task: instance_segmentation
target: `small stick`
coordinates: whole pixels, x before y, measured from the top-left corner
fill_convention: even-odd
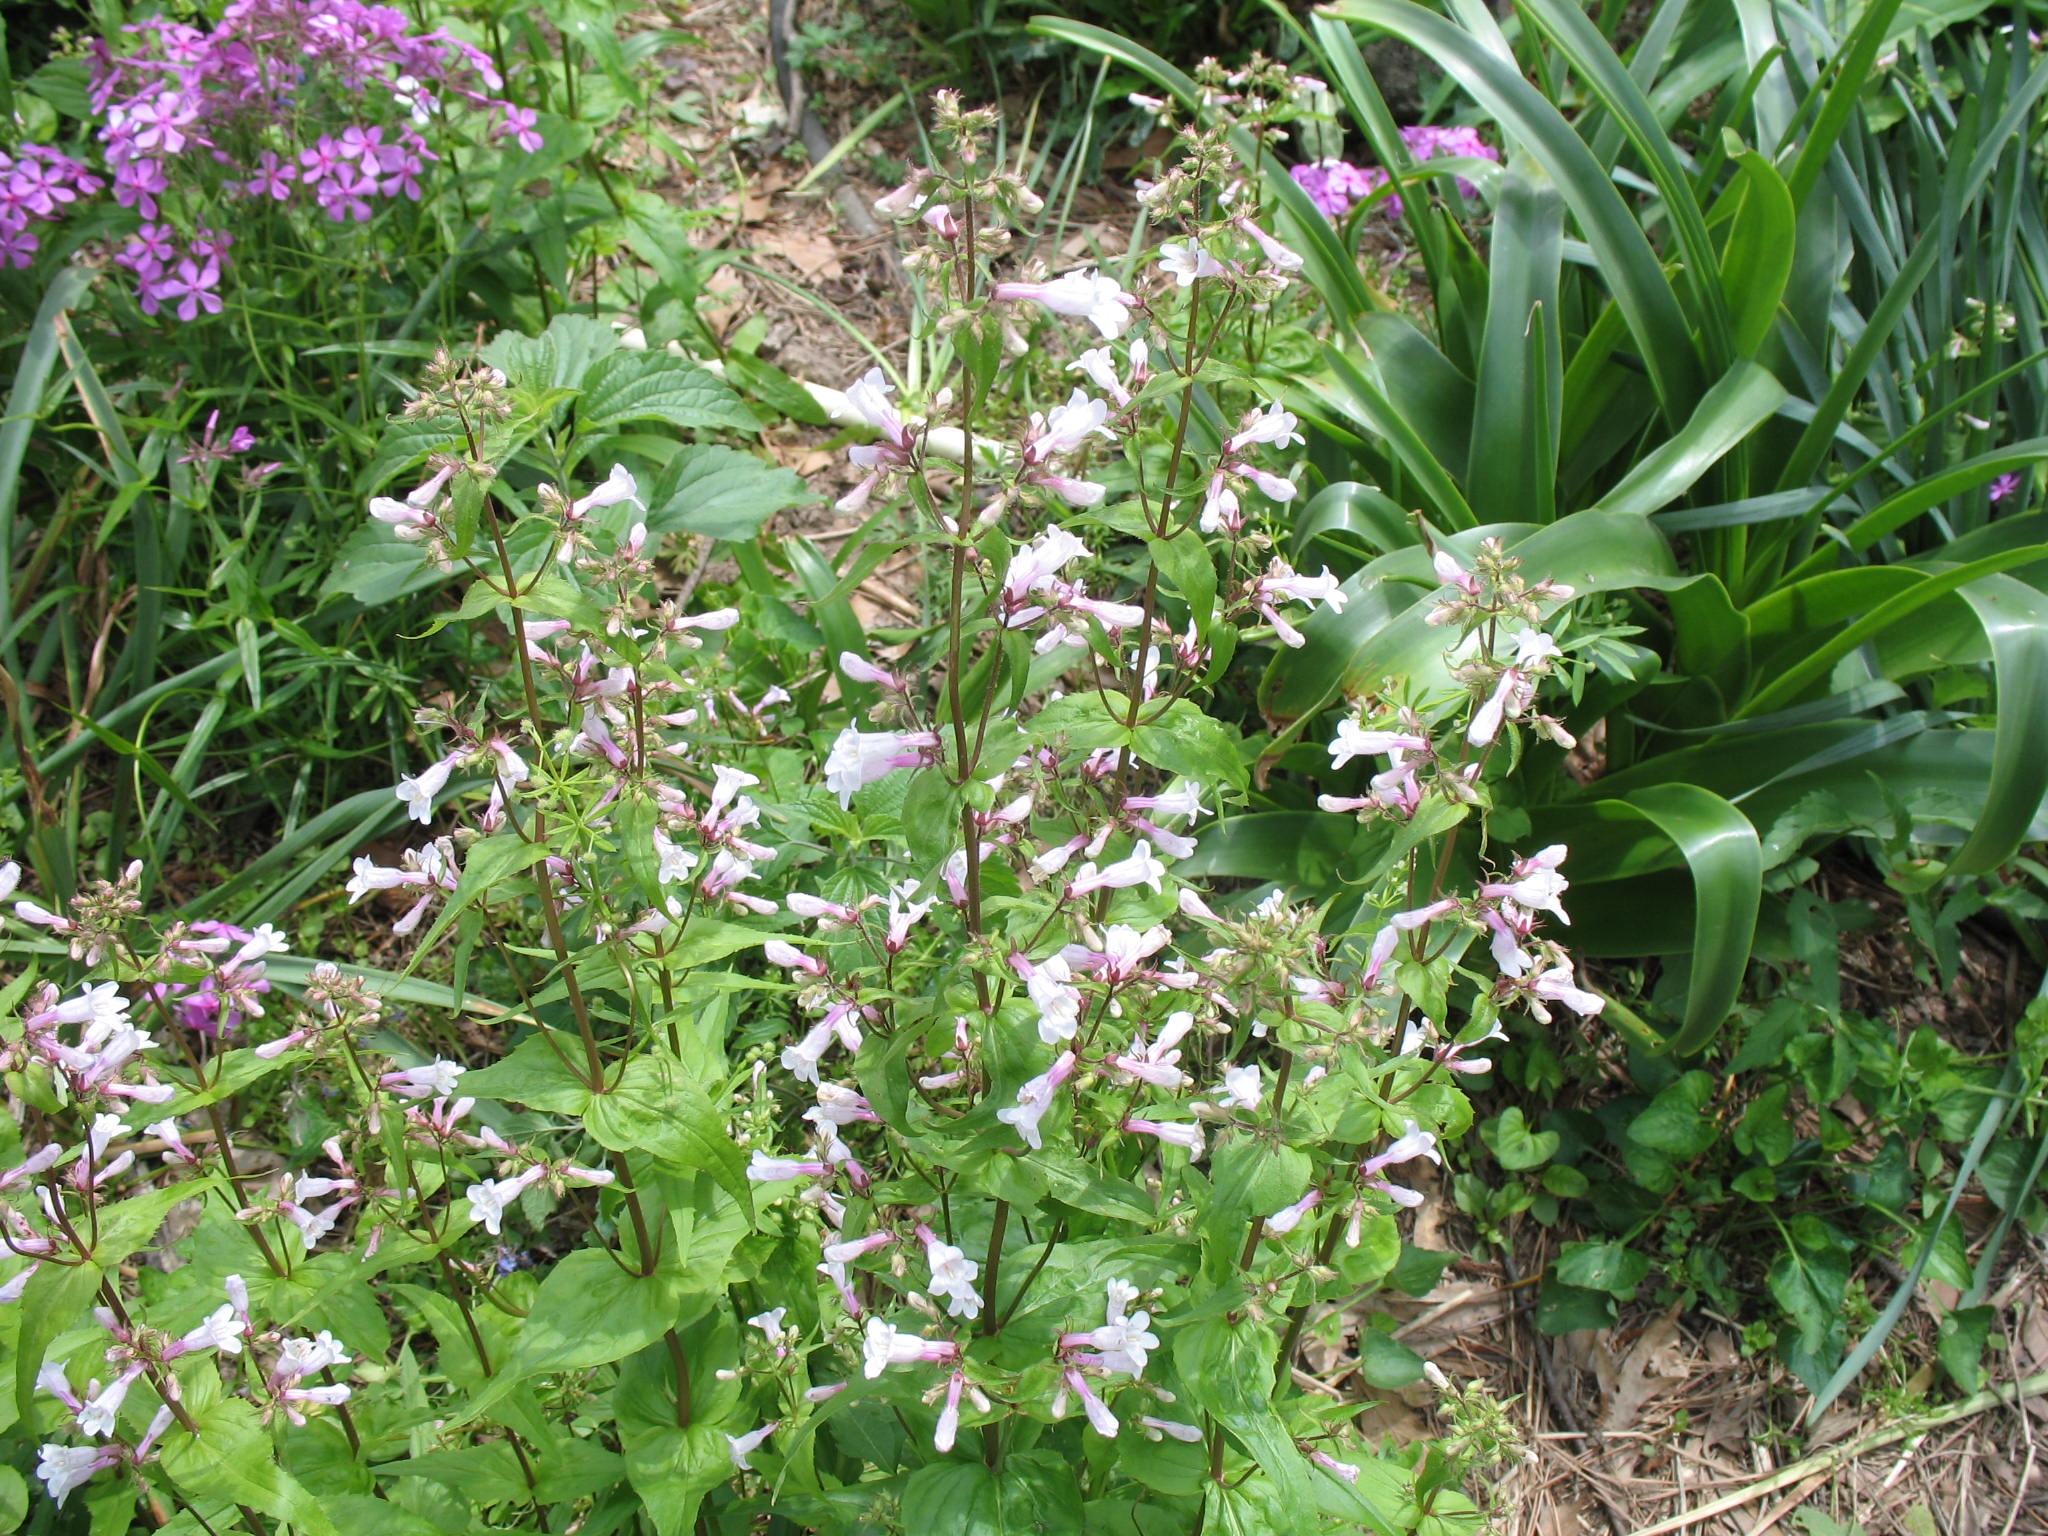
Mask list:
[[[1989,1387],[1935,1414],[1836,1445],[1790,1465],[1752,1485],[1677,1516],[1634,1531],[1630,1536],[1666,1536],[1792,1485],[1829,1472],[1872,1451],[2005,1404],[2017,1404],[2048,1393],[2048,1372],[2041,1372],[2003,1387]]]

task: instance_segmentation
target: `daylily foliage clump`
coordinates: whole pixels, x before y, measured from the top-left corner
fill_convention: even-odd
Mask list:
[[[1472,1121],[1462,1085],[1507,1030],[1600,1011],[1562,946],[1565,848],[1505,859],[1486,836],[1491,780],[1522,731],[1563,734],[1540,710],[1563,653],[1544,627],[1573,595],[1489,546],[1470,567],[1440,552],[1438,609],[1457,689],[1422,697],[1399,677],[1329,713],[1248,737],[1225,692],[1234,657],[1286,651],[1357,594],[1282,557],[1271,531],[1304,478],[1297,419],[1256,365],[1258,338],[1299,277],[1220,129],[1189,130],[1145,198],[1161,244],[1110,271],[1013,271],[1010,226],[1036,198],[986,156],[987,116],[939,99],[940,162],[884,201],[912,232],[927,303],[924,386],[874,370],[845,392],[868,427],[841,511],[864,519],[843,564],[909,555],[924,571],[921,621],[840,645],[758,588],[727,605],[674,596],[661,526],[624,467],[594,489],[501,475],[507,440],[548,381],[441,359],[407,415],[446,429],[414,492],[368,510],[472,583],[461,618],[498,617],[511,643],[504,677],[420,716],[421,765],[394,788],[423,835],[403,856],[358,858],[346,892],[499,1003],[504,1057],[481,1071],[419,1053],[377,990],[324,961],[280,984],[281,934],[149,928],[128,880],[12,908],[62,952],[6,992],[8,1062],[32,1103],[4,1210],[22,1347],[52,1497],[114,1484],[206,1518],[373,1528],[387,1499],[418,1520],[466,1504],[552,1530],[631,1503],[662,1536],[745,1529],[767,1507],[813,1529],[960,1530],[972,1508],[1027,1499],[1052,1530],[1147,1516],[1184,1530],[1340,1528],[1470,1517],[1457,1459],[1387,1452],[1351,1427],[1353,1405],[1296,1388],[1300,1343],[1402,1262],[1405,1212],[1434,1197],[1432,1165]],[[1365,820],[1387,850],[1356,899],[1321,907],[1196,873],[1253,780],[1289,751],[1330,815]],[[237,1158],[224,1100],[281,1070],[335,1129],[270,1173]],[[184,1198],[201,1202],[184,1267],[137,1285],[115,1267]],[[1271,127],[1294,88],[1271,70],[1233,81],[1238,120]],[[1004,381],[1023,357],[1059,384],[1039,402]]]

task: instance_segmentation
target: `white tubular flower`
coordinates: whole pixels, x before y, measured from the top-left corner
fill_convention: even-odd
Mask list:
[[[119,1454],[113,1447],[72,1447],[59,1444],[43,1444],[35,1476],[45,1484],[51,1499],[60,1509],[68,1495],[90,1480],[97,1471],[115,1464]]]
[[[1347,719],[1339,722],[1336,738],[1328,746],[1333,769],[1342,768],[1354,758],[1364,756],[1382,756],[1397,752],[1424,751],[1429,743],[1420,736],[1406,732],[1366,729],[1355,720]]]
[[[1027,994],[1039,1012],[1038,1031],[1043,1044],[1057,1044],[1072,1040],[1076,1034],[1082,1003],[1081,993],[1070,984],[1072,976],[1071,968],[1063,957],[1056,955],[1035,965],[1027,986]]]
[[[1320,1203],[1323,1198],[1319,1190],[1311,1190],[1301,1199],[1264,1220],[1261,1227],[1265,1237],[1274,1238],[1285,1236],[1293,1231],[1310,1210]]]
[[[1268,406],[1263,414],[1249,415],[1238,432],[1225,442],[1225,456],[1235,456],[1256,445],[1290,446],[1304,444],[1306,439],[1298,432],[1298,419],[1275,401]]]
[[[545,1169],[536,1166],[517,1176],[473,1184],[465,1191],[472,1219],[481,1223],[491,1236],[500,1236],[504,1211],[517,1200],[524,1190],[543,1176]]]
[[[1259,247],[1274,270],[1283,274],[1301,270],[1305,260],[1262,229],[1248,217],[1240,216],[1234,221]]]
[[[0,863],[0,902],[11,896],[18,887],[22,872],[18,863],[10,860]]]
[[[1070,1049],[1060,1055],[1047,1072],[1030,1080],[1018,1091],[1016,1105],[997,1110],[997,1120],[1012,1126],[1033,1150],[1042,1150],[1040,1123],[1049,1108],[1059,1087],[1074,1070],[1078,1059]]]
[[[1219,1107],[1252,1110],[1258,1108],[1264,1096],[1259,1064],[1250,1064],[1224,1067]]]
[[[1045,283],[1004,282],[993,285],[991,297],[1002,302],[1022,301],[1037,303],[1055,314],[1084,319],[1093,324],[1105,339],[1114,340],[1128,327],[1135,298],[1124,292],[1115,279],[1085,267]]]
[[[394,790],[397,797],[406,804],[408,816],[424,825],[430,821],[434,799],[446,785],[457,759],[451,755],[434,764],[417,776],[401,780]]]
[[[1089,552],[1080,539],[1063,528],[1056,527],[1047,530],[1013,556],[1006,572],[1003,586],[1004,596],[1013,602],[1020,602],[1032,591],[1042,590],[1063,568],[1077,558],[1086,557]]]
[[[982,1311],[982,1300],[974,1285],[979,1272],[979,1263],[965,1256],[962,1249],[929,1236],[925,1242],[930,1271],[930,1288],[934,1297],[946,1297],[948,1315],[973,1319]]]
[[[593,510],[629,502],[645,511],[645,505],[639,498],[636,478],[622,466],[614,464],[605,482],[572,504],[571,517],[582,518]]]
[[[736,1470],[747,1471],[754,1470],[748,1457],[765,1442],[778,1426],[778,1421],[770,1421],[742,1436],[727,1435],[731,1462]]]
[[[1109,412],[1108,402],[1089,398],[1083,390],[1075,387],[1067,401],[1045,416],[1033,413],[1023,449],[1023,460],[1030,465],[1041,464],[1052,458],[1076,451],[1093,434],[1113,443],[1116,437],[1106,424]]]
[[[202,1323],[185,1334],[179,1341],[185,1351],[193,1351],[210,1348],[229,1354],[239,1354],[242,1350],[242,1336],[247,1330],[247,1325],[237,1317],[233,1305],[224,1303]]]
[[[1111,397],[1119,408],[1127,406],[1132,396],[1116,375],[1113,356],[1107,347],[1084,350],[1068,366],[1068,371],[1080,371],[1099,389]]]
[[[1120,889],[1146,885],[1155,893],[1160,893],[1167,870],[1149,845],[1142,843],[1124,859],[1098,869],[1092,862],[1084,863],[1069,887],[1069,896],[1079,896],[1101,889]]]
[[[431,1063],[386,1073],[379,1078],[379,1084],[409,1100],[452,1097],[457,1092],[460,1078],[466,1068],[460,1064],[446,1059],[438,1059]]]
[[[1174,277],[1178,287],[1187,288],[1200,278],[1222,275],[1226,268],[1197,242],[1166,242],[1161,245],[1158,258],[1160,267]]]
[[[1562,656],[1562,652],[1550,635],[1524,627],[1512,637],[1516,648],[1516,667],[1526,671]]]
[[[1183,1443],[1200,1443],[1204,1438],[1204,1432],[1199,1426],[1148,1416],[1140,1416],[1138,1423],[1146,1432],[1148,1438],[1155,1439],[1167,1436]]]

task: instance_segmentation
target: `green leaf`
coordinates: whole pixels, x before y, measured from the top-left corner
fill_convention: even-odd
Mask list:
[[[1796,1133],[1789,1110],[1790,1084],[1780,1082],[1769,1087],[1750,1105],[1735,1128],[1734,1139],[1737,1150],[1745,1155],[1759,1155],[1772,1167],[1782,1163],[1791,1155],[1796,1139]]]
[[[1682,428],[1642,458],[1621,482],[1600,499],[1599,510],[1650,514],[1666,506],[1690,489],[1705,473],[1750,436],[1760,424],[1771,418],[1787,397],[1787,391],[1769,371],[1752,361],[1740,360],[1707,392]]]
[[[1237,737],[1230,729],[1189,700],[1176,699],[1154,723],[1139,725],[1132,734],[1132,747],[1139,757],[1152,765],[1207,786],[1225,785],[1242,790],[1248,781],[1248,772],[1237,751]],[[1149,708],[1141,719],[1153,714]]]
[[[1943,1367],[1960,1390],[1972,1394],[1982,1387],[1985,1375],[1982,1360],[1996,1310],[1989,1303],[1955,1311],[1942,1318],[1937,1335],[1937,1353]]]
[[[1364,1331],[1360,1345],[1360,1373],[1369,1385],[1385,1391],[1397,1391],[1424,1378],[1423,1359],[1406,1345],[1377,1329],[1369,1328]]]
[[[1741,812],[1716,794],[1686,783],[1640,788],[1627,796],[1627,803],[1660,829],[1680,849],[1692,874],[1695,903],[1691,970],[1684,1019],[1670,1049],[1682,1057],[1706,1048],[1732,1010],[1746,971],[1762,895],[1761,849],[1756,830]]]
[[[580,1042],[563,1035],[537,1029],[502,1059],[488,1067],[465,1074],[463,1092],[477,1097],[524,1105],[534,1110],[571,1115],[583,1115],[591,1100],[591,1091],[570,1063],[580,1061]]]
[[[1693,327],[1665,275],[1661,261],[1606,172],[1561,113],[1521,76],[1518,66],[1454,24],[1404,0],[1336,0],[1323,14],[1385,30],[1423,52],[1459,84],[1542,164],[1560,190],[1592,249],[1634,336],[1666,419],[1675,424],[1691,414],[1701,392],[1701,367],[1691,334]],[[1712,273],[1711,259],[1701,270]]]
[[[1553,1336],[1590,1328],[1610,1327],[1618,1319],[1618,1308],[1614,1296],[1604,1291],[1575,1287],[1547,1276],[1541,1284],[1535,1316],[1535,1325],[1540,1332]]]
[[[1000,1476],[978,1461],[944,1460],[920,1468],[907,1479],[902,1496],[903,1530],[964,1536],[1043,1536],[1082,1529],[1084,1518],[1075,1468],[1052,1452],[1032,1451],[1006,1457]]]
[[[1839,1323],[1850,1277],[1851,1243],[1815,1217],[1801,1217],[1791,1225],[1788,1244],[1771,1263],[1767,1278],[1768,1288],[1795,1326],[1801,1348],[1810,1355],[1820,1355]]]
[[[630,1429],[623,1438],[628,1478],[643,1503],[658,1536],[690,1536],[697,1528],[697,1515],[703,1496],[732,1478],[733,1470],[726,1434],[713,1425],[694,1424],[688,1428]]]
[[[19,1472],[11,1467],[0,1467],[0,1536],[16,1531],[27,1517],[29,1506],[29,1495],[25,1480]]]
[[[1561,1283],[1583,1289],[1605,1292],[1622,1301],[1630,1300],[1650,1270],[1648,1257],[1618,1243],[1571,1242],[1564,1245],[1552,1271]]]
[[[238,1397],[224,1397],[191,1413],[199,1429],[196,1435],[176,1426],[166,1434],[161,1460],[162,1469],[188,1494],[208,1500],[220,1499],[251,1508],[292,1525],[306,1536],[333,1536],[335,1528],[319,1501],[278,1465],[271,1439],[258,1423],[253,1405]]]
[[[632,1060],[618,1085],[591,1100],[584,1123],[591,1137],[614,1152],[646,1152],[671,1171],[707,1173],[751,1215],[753,1207],[745,1160],[732,1137],[724,1110],[712,1100],[704,1085],[667,1061],[643,1055]]]
[[[1560,449],[1563,369],[1558,322],[1564,203],[1540,164],[1517,153],[1500,181],[1489,258],[1490,287],[1477,390],[1469,418],[1481,429],[1473,433],[1463,479],[1468,498],[1501,521],[1547,523],[1555,520],[1557,471]]]
[[[1503,1111],[1497,1120],[1485,1122],[1481,1128],[1482,1138],[1504,1170],[1524,1171],[1540,1167],[1554,1156],[1561,1142],[1561,1135],[1556,1131],[1532,1132],[1520,1107],[1515,1105]]]
[[[720,540],[737,541],[754,538],[770,515],[820,499],[793,470],[767,463],[747,453],[723,445],[686,445],[663,466],[647,491],[648,525],[653,533],[680,531]]]
[[[1731,344],[1737,358],[1754,358],[1772,331],[1793,269],[1797,218],[1794,195],[1771,163],[1753,149],[1746,148],[1730,157],[1735,173],[1720,202],[1732,207],[1732,222],[1723,247],[1719,273],[1731,319]]]
[[[1700,1155],[1714,1144],[1720,1133],[1716,1120],[1707,1111],[1715,1095],[1714,1078],[1704,1071],[1688,1071],[1667,1085],[1628,1125],[1628,1140],[1676,1159],[1688,1159]]]

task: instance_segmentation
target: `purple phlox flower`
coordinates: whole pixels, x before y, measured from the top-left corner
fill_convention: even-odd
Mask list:
[[[2021,479],[2018,474],[2010,472],[1999,476],[1993,481],[1989,493],[1989,500],[1994,503],[1998,502],[2018,492],[2021,486]]]
[[[529,154],[541,152],[545,142],[537,127],[538,119],[536,110],[506,103],[502,106],[500,119],[492,128],[492,136],[499,139],[510,133],[521,152]]]
[[[236,425],[224,439],[217,439],[215,434],[220,415],[215,409],[209,416],[199,441],[190,445],[186,454],[176,461],[181,464],[204,462],[220,462],[248,451],[255,446],[255,438],[248,426]]]

